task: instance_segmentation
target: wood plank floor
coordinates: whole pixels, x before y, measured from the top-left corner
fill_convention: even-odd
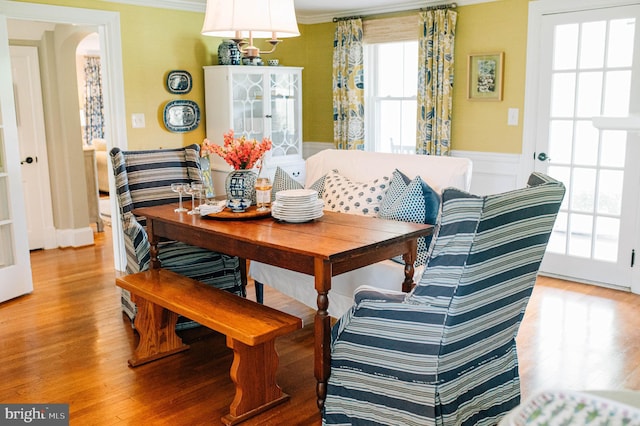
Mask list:
[[[115,286],[110,228],[96,235],[96,246],[76,249],[61,249],[33,252],[31,256],[35,289],[32,294],[0,304],[0,402],[5,403],[69,403],[71,425],[218,425],[233,397],[233,386],[229,376],[232,355],[223,336],[201,329],[183,333],[183,338],[192,345],[189,351],[134,369],[128,368],[127,363],[135,344],[135,334],[120,312],[119,291]],[[617,291],[545,278],[539,278],[517,339],[519,354],[523,397],[546,388],[585,389],[640,389],[640,296]],[[283,390],[291,395],[291,400],[243,424],[250,425],[320,425],[320,417],[315,405],[315,381],[313,375],[313,310],[267,288],[265,298],[267,304],[301,317],[306,325],[303,329],[277,340],[280,362],[277,379]]]

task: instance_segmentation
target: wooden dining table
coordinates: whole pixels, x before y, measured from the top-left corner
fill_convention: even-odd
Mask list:
[[[370,217],[325,211],[322,217],[303,223],[288,223],[276,220],[270,216],[256,217],[251,214],[244,216],[233,215],[224,217],[192,215],[174,212],[176,205],[169,204],[157,206],[134,209],[135,216],[144,216],[147,220],[147,231],[151,246],[151,268],[159,268],[158,243],[161,239],[175,240],[238,257],[243,260],[240,265],[246,265],[245,258],[314,276],[317,293],[317,310],[314,320],[315,343],[314,348],[314,374],[317,380],[316,390],[318,408],[323,407],[327,391],[327,382],[330,372],[330,347],[331,319],[327,311],[329,304],[328,293],[331,289],[332,277],[350,271],[397,256],[402,255],[405,262],[403,282],[403,291],[408,291],[412,288],[418,238],[432,234],[434,228],[429,225],[387,220]],[[244,268],[243,282],[246,282],[246,268]]]

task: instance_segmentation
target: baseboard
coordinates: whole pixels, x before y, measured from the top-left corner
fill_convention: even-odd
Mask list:
[[[90,226],[85,228],[69,229],[59,230],[61,229],[56,230],[57,244],[58,247],[80,247],[94,244],[93,230]]]

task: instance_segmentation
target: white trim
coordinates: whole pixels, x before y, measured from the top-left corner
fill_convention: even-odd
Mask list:
[[[120,12],[114,12],[99,10],[0,0],[0,13],[8,18],[48,22],[97,26],[103,53],[103,89],[105,93],[105,130],[107,134],[107,149],[118,147],[127,150],[127,142],[124,85],[120,20]],[[112,219],[112,230],[114,251],[115,269],[124,271],[126,266],[126,257],[119,213],[116,203],[115,196],[111,196],[112,212],[117,212]],[[109,176],[110,192],[115,195],[115,178],[111,172]]]
[[[517,154],[511,154],[488,152],[469,151],[451,150],[451,156],[467,158],[472,161],[473,167],[470,192],[479,195],[485,195],[499,193],[516,189],[521,186],[519,182],[520,173],[521,156]]]
[[[84,227],[86,228],[66,229],[60,229],[56,230],[56,237],[59,247],[80,247],[94,244],[93,231],[92,227]]]
[[[104,0],[108,2],[127,4],[136,6],[160,8],[198,12],[205,13],[206,0]]]

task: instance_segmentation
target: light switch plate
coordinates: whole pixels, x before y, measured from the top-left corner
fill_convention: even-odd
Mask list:
[[[509,108],[508,111],[508,125],[511,126],[516,126],[518,125],[519,117],[519,109],[517,108]]]
[[[145,115],[142,113],[135,113],[131,115],[132,124],[132,128],[144,128],[145,126]]]

